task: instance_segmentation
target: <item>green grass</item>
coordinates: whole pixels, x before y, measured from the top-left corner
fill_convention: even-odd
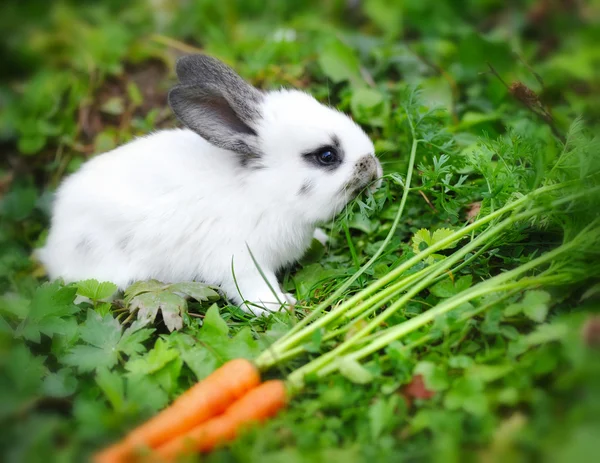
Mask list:
[[[270,366],[267,377],[294,377],[303,386],[285,411],[259,429],[251,429],[232,444],[202,459],[210,462],[349,461],[594,461],[600,432],[600,290],[597,243],[600,104],[598,2],[565,2],[433,1],[205,1],[135,2],[5,2],[0,20],[0,153],[0,453],[2,461],[81,461],[157,411],[229,358],[246,357]],[[136,284],[112,302],[113,284],[90,281],[68,286],[48,282],[31,253],[45,240],[50,196],[62,178],[88,158],[155,129],[176,125],[164,98],[174,81],[173,64],[178,55],[198,51],[216,55],[259,87],[296,86],[352,115],[372,137],[385,171],[384,186],[373,195],[358,197],[328,228],[333,240],[324,248],[315,242],[303,260],[282,275],[284,286],[300,300],[295,312],[256,319],[231,306],[202,284],[165,285],[155,282]],[[349,324],[316,315],[315,309],[358,315],[381,297],[373,311]],[[343,366],[314,359],[335,349],[351,353]],[[299,328],[315,318],[323,325],[304,336]],[[360,343],[360,338],[387,341],[377,350]],[[79,293],[92,301],[74,304]],[[515,202],[515,215],[502,215]],[[553,256],[550,267],[540,263]],[[187,302],[174,292],[190,295]]]

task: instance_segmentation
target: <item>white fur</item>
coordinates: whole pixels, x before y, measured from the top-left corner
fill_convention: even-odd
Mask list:
[[[46,245],[38,254],[52,279],[60,277],[68,282],[91,278],[114,282],[123,290],[132,282],[154,278],[167,283],[196,280],[218,285],[233,302],[251,301],[269,310],[281,308],[277,301],[294,303],[293,297],[282,293],[275,276],[277,271],[299,259],[311,243],[317,223],[332,219],[351,198],[339,191],[352,174],[355,162],[364,155],[373,155],[374,147],[364,132],[344,114],[320,104],[306,93],[284,90],[268,93],[261,104],[262,119],[257,127],[265,168],[256,170],[241,166],[237,155],[214,146],[189,129],[164,130],[136,140],[89,160],[78,172],[68,177],[56,192],[51,226]],[[330,141],[333,134],[339,136],[345,156],[343,164],[332,173],[306,163],[300,153]],[[272,293],[256,268],[247,250],[247,243],[276,293]],[[298,191],[307,180],[313,185],[310,194],[299,195]],[[232,259],[241,297],[232,277]],[[261,309],[242,305],[245,309],[261,313]]]

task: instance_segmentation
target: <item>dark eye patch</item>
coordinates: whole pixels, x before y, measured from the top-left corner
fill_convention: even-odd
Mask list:
[[[302,153],[302,155],[305,161],[317,167],[330,171],[334,170],[343,162],[343,152],[342,152],[339,140],[336,136],[332,136],[332,143],[323,145],[312,150]]]

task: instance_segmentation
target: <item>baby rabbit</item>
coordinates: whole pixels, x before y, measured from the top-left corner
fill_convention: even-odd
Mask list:
[[[38,254],[51,279],[62,278],[66,283],[90,278],[113,282],[123,289],[135,281],[154,279],[167,283],[197,280],[220,287],[231,301],[256,314],[280,309],[283,303],[295,304],[293,297],[282,293],[276,278],[277,271],[299,259],[310,245],[318,223],[330,220],[362,189],[381,181],[382,168],[374,153],[374,146],[363,130],[347,116],[318,102],[306,93],[295,90],[261,91],[250,85],[223,63],[209,56],[191,55],[178,60],[175,71],[181,83],[170,90],[168,101],[175,115],[188,128],[163,130],[138,139],[87,161],[79,171],[66,178],[56,192],[47,242]],[[264,274],[264,279],[253,260],[252,254]]]

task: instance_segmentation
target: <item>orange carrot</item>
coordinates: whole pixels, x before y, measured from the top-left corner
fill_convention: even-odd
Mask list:
[[[270,380],[251,390],[240,399],[232,404],[224,413],[201,424],[190,431],[174,439],[159,447],[156,451],[157,461],[166,461],[171,462],[182,456],[192,454],[196,452],[208,452],[218,445],[234,439],[239,431],[249,424],[262,421],[276,414],[287,403],[287,395],[284,381],[279,380]]]
[[[132,431],[121,441],[97,454],[94,459],[94,463],[123,463],[131,461],[135,456],[137,451],[144,448],[154,448],[180,435],[206,421],[222,413],[233,403],[252,389],[260,384],[260,375],[257,369],[250,361],[243,359],[236,359],[228,362],[184,393],[168,407],[151,419]]]

